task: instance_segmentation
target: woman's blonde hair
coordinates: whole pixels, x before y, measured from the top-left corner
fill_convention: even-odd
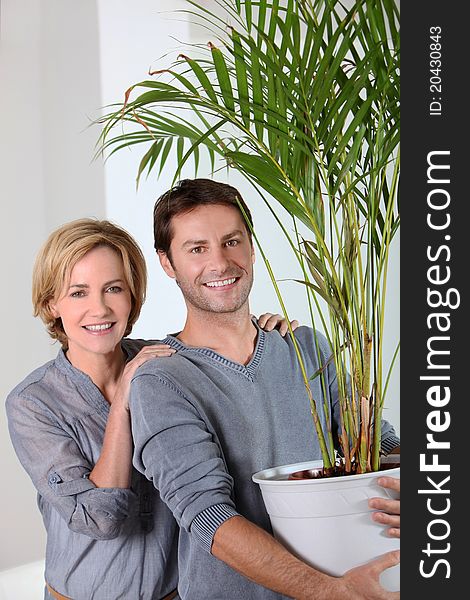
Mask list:
[[[33,270],[32,295],[34,316],[39,316],[46,326],[48,332],[53,339],[59,340],[65,350],[68,346],[67,338],[60,318],[55,318],[50,305],[52,301],[57,300],[70,278],[72,269],[90,250],[100,246],[111,247],[122,259],[126,281],[131,293],[131,309],[126,330],[124,336],[129,335],[140,314],[145,298],[147,282],[147,270],[143,253],[134,238],[122,228],[106,220],[85,218],[72,221],[63,225],[51,233],[37,255]]]

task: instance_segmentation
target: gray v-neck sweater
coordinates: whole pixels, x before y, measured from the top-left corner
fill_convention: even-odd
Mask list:
[[[183,600],[231,600],[280,599],[280,595],[251,582],[209,553],[216,529],[228,518],[240,514],[271,533],[270,522],[258,487],[251,479],[252,474],[265,468],[321,458],[307,397],[294,348],[289,336],[281,337],[277,331],[267,333],[259,328],[255,350],[247,366],[236,363],[207,348],[187,347],[172,335],[163,340],[178,350],[173,357],[149,361],[138,370],[131,385],[131,414],[135,446],[134,461],[136,468],[152,480],[181,526],[179,542],[179,594]],[[299,327],[295,333],[309,374],[313,374],[330,354],[326,338],[317,333],[322,358],[319,363],[314,351],[314,331],[307,327]],[[335,371],[330,364],[325,373],[327,401],[336,431],[339,416]],[[382,446],[388,452],[400,443],[392,426],[384,421]],[[320,379],[316,378],[311,383],[314,399],[322,399]],[[321,421],[325,420],[322,400],[318,403]]]

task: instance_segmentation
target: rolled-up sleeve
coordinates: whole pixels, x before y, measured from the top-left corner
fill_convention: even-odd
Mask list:
[[[394,427],[386,420],[382,420],[381,425],[382,436],[381,439],[381,449],[382,453],[386,455],[396,448],[400,446],[400,438],[396,434]]]
[[[232,517],[239,514],[233,507],[227,504],[220,504],[207,508],[195,517],[191,525],[191,532],[198,540],[200,544],[207,552],[211,552],[212,544],[214,536],[218,528],[226,521]]]
[[[238,514],[233,499],[233,481],[227,470],[222,451],[215,432],[209,430],[206,422],[174,383],[162,376],[144,373],[135,375],[131,387],[130,404],[133,436],[135,445],[134,456],[134,466],[153,482],[163,500],[170,508],[180,526],[191,533],[205,550],[210,551],[212,540],[216,530],[224,521]]]
[[[89,536],[94,539],[113,539],[119,535],[122,525],[129,514],[130,503],[136,494],[130,489],[112,488],[97,488],[88,477],[93,466],[84,456],[77,441],[57,418],[33,398],[21,396],[8,396],[6,406],[10,436],[17,455],[40,495],[56,509],[72,531]]]

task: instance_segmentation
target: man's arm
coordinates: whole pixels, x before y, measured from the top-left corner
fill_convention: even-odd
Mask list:
[[[332,600],[391,600],[398,597],[379,587],[379,574],[384,569],[398,563],[398,556],[394,554],[338,578],[331,577],[317,571],[295,557],[264,530],[237,514],[232,493],[233,481],[227,471],[215,434],[209,431],[191,402],[185,398],[179,385],[149,362],[138,370],[131,386],[131,412],[135,445],[134,466],[152,480],[182,528],[190,531],[201,547],[247,578],[274,591],[299,599]],[[355,579],[349,574],[359,572]],[[160,361],[174,361],[174,357]]]
[[[243,517],[234,516],[223,523],[217,530],[213,539],[212,554],[249,579],[262,586],[297,600],[370,600],[390,600],[399,598],[399,592],[386,592],[379,583],[379,576],[382,571],[399,563],[399,552],[391,552],[373,562],[347,572],[343,577],[334,578],[316,570],[294,556],[268,533]]]

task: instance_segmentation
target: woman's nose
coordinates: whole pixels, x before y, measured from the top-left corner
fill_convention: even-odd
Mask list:
[[[107,304],[105,295],[101,294],[97,294],[90,297],[89,311],[95,316],[103,316],[107,314],[109,310],[109,308]]]

